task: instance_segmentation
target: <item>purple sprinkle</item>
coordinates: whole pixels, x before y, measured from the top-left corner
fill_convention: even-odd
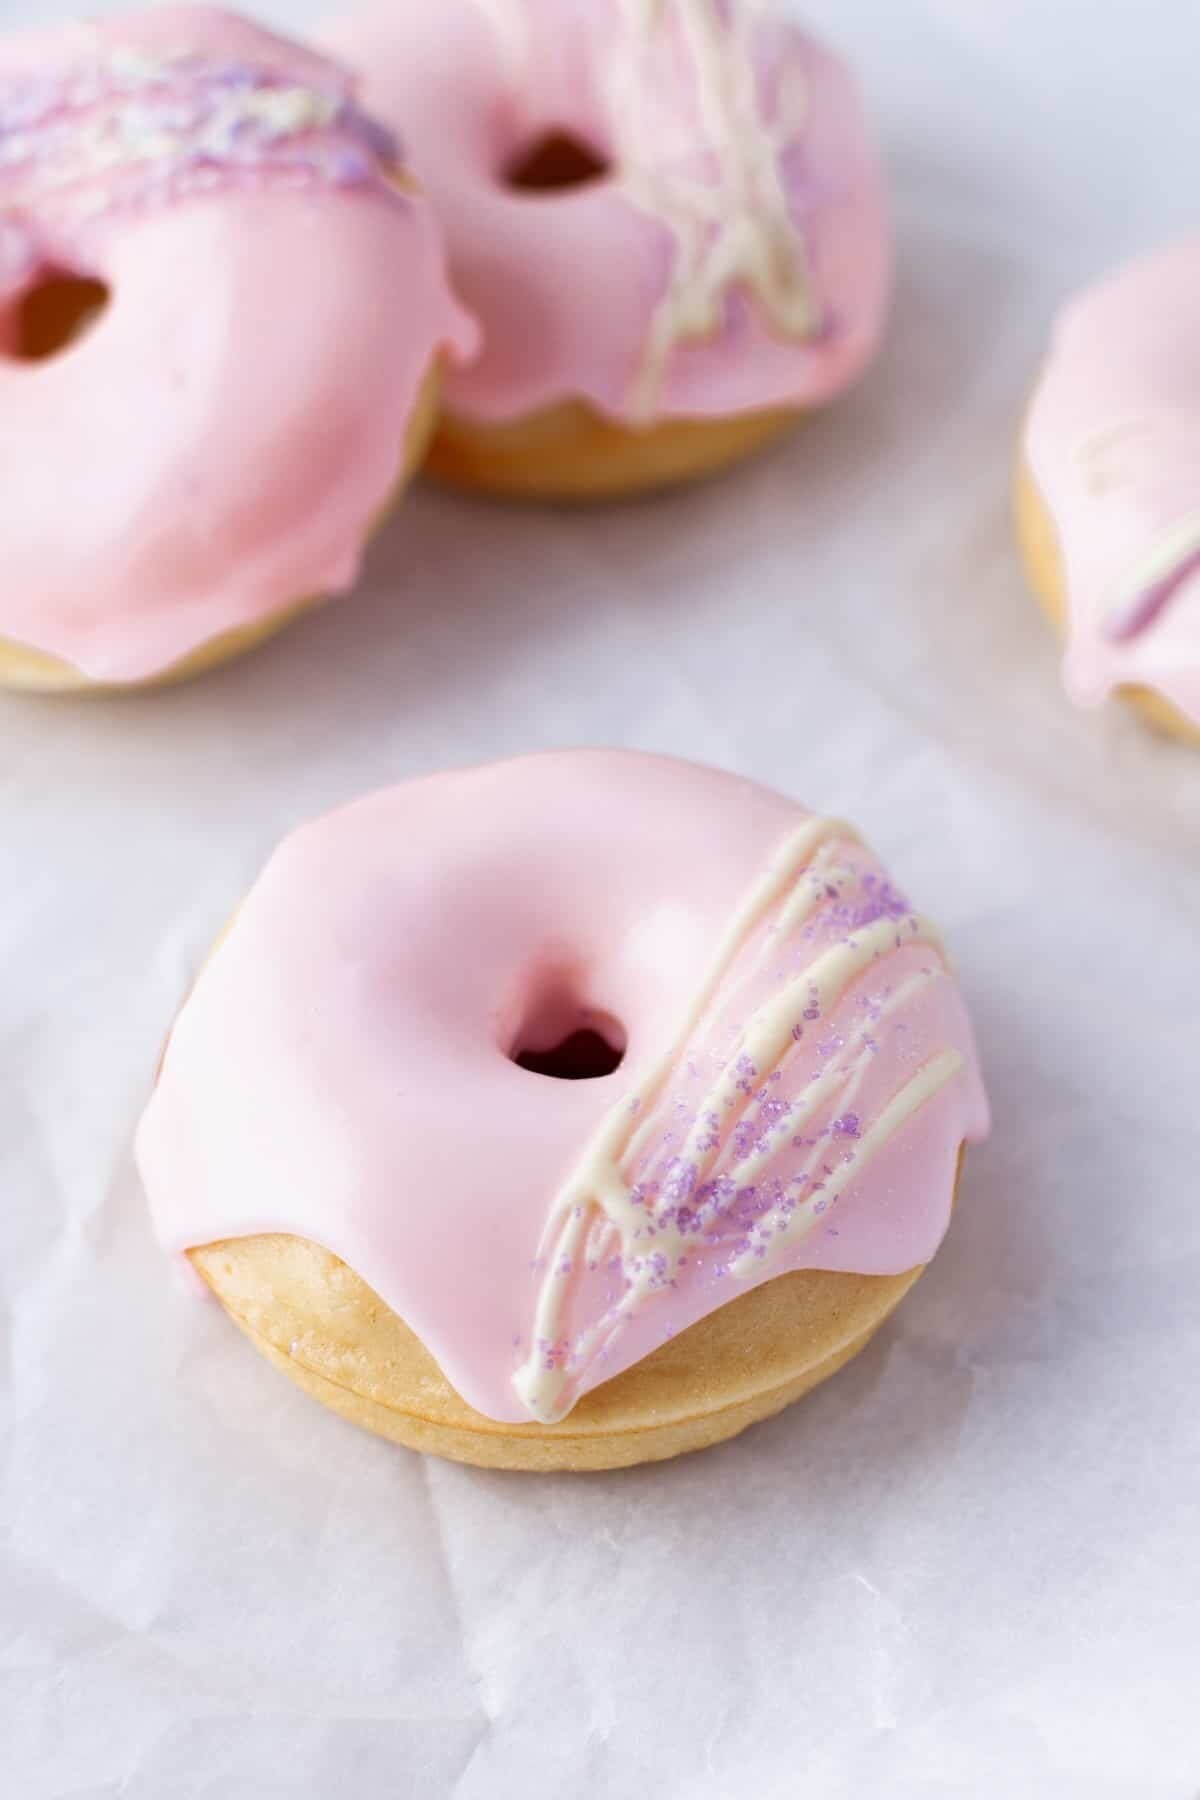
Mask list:
[[[375,169],[369,154],[363,148],[352,146],[343,146],[337,150],[331,162],[331,172],[335,181],[348,186],[367,183],[374,177]]]
[[[375,159],[386,167],[397,167],[403,162],[403,148],[396,134],[382,122],[360,108],[353,100],[347,99],[341,105],[336,120],[337,124],[358,138]]]

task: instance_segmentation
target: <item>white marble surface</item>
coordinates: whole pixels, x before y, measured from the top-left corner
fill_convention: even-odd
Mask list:
[[[265,652],[193,687],[143,699],[55,704],[0,698],[0,1182],[4,1208],[0,1446],[0,1789],[24,1800],[391,1800],[629,1800],[926,1800],[1193,1800],[1200,1788],[1199,1134],[1200,758],[1148,736],[1125,715],[1079,716],[1060,697],[1052,642],[1024,592],[1010,540],[1006,492],[1014,429],[1054,305],[1076,281],[1197,218],[1199,16],[1191,4],[814,0],[809,12],[862,66],[894,176],[901,255],[894,327],[880,367],[849,401],[726,481],[663,501],[583,515],[510,511],[417,492],[378,542],[362,593],[295,628]],[[443,765],[578,741],[642,745],[725,763],[858,819],[951,938],[976,1013],[997,1112],[994,1139],[971,1159],[948,1245],[888,1331],[810,1401],[726,1448],[673,1466],[581,1481],[505,1477],[424,1461],[357,1434],[294,1392],[211,1311],[176,1292],[151,1238],[129,1155],[129,1136],[168,1020],[205,947],[283,828],[361,788]],[[3,0],[4,24],[35,11]]]

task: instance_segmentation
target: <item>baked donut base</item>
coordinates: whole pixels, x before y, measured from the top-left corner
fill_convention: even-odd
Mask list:
[[[767,410],[721,418],[667,420],[642,430],[624,427],[604,417],[583,401],[568,401],[502,424],[479,422],[447,411],[440,419],[426,465],[427,473],[452,486],[527,501],[577,501],[614,499],[685,482],[713,473],[778,438],[801,417],[799,409]]]
[[[322,597],[309,597],[224,632],[193,650],[179,662],[143,681],[109,683],[94,680],[69,663],[19,642],[0,638],[0,686],[44,694],[109,694],[156,689],[186,681],[257,647],[306,612],[322,603]],[[393,490],[371,527],[377,531],[398,503],[410,479],[423,460],[435,427],[440,397],[440,367],[436,360],[425,376],[406,430],[402,468]]]
[[[609,1469],[660,1460],[715,1444],[772,1415],[833,1374],[862,1349],[924,1270],[922,1265],[894,1276],[868,1276],[820,1271],[789,1272],[739,1295],[622,1373],[584,1396],[565,1420],[553,1425],[516,1425],[488,1419],[461,1399],[421,1341],[351,1268],[324,1249],[294,1235],[270,1234],[213,1243],[190,1251],[191,1263],[236,1323],[267,1358],[316,1399],[355,1423],[411,1448],[475,1466],[534,1471],[579,1471]]]
[[[1027,574],[1034,594],[1061,638],[1065,635],[1068,615],[1066,587],[1063,559],[1053,519],[1026,459],[1022,457],[1017,469],[1014,487],[1014,506],[1017,535]],[[1154,729],[1200,748],[1200,726],[1160,693],[1140,685],[1125,685],[1116,690],[1118,698],[1135,708]]]

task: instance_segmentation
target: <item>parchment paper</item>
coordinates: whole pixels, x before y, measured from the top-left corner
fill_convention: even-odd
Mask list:
[[[507,510],[430,491],[413,494],[377,545],[363,589],[222,674],[152,697],[48,703],[0,698],[0,1136],[4,1312],[0,1711],[0,1791],[16,1800],[560,1800],[764,1800],[941,1797],[1190,1800],[1200,1791],[1200,1413],[1199,756],[1150,737],[1131,717],[1074,714],[1059,693],[1055,648],[1017,573],[1006,501],[1015,426],[1058,298],[1107,263],[1198,220],[1200,15],[1184,0],[1095,7],[1084,0],[812,0],[808,14],[857,61],[872,95],[894,180],[900,259],[894,326],[883,363],[854,397],[728,479],[664,500],[584,514]],[[447,765],[577,742],[640,745],[724,763],[857,820],[947,932],[975,1012],[996,1112],[993,1140],[969,1159],[957,1216],[938,1262],[869,1350],[806,1403],[723,1449],[672,1465],[588,1480],[506,1477],[423,1460],[359,1434],[292,1390],[224,1321],[177,1287],[150,1236],[128,1144],[167,1024],[210,940],[285,828],[370,786]]]

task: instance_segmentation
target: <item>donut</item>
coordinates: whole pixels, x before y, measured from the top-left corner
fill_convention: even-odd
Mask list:
[[[510,1468],[595,1469],[659,1459],[716,1442],[771,1414],[838,1369],[868,1341],[935,1253],[948,1225],[963,1145],[984,1135],[989,1117],[967,1013],[934,927],[911,907],[852,828],[730,774],[628,751],[545,754],[404,783],[334,812],[287,837],[245,899],[176,1018],[135,1144],[157,1236],[189,1264],[264,1355],[326,1405],[394,1441],[465,1462]]]
[[[435,411],[439,366],[471,351],[475,328],[448,289],[440,234],[430,208],[403,171],[394,137],[358,107],[351,78],[330,60],[217,8],[174,7],[0,39],[0,450],[0,682],[41,689],[138,684],[192,673],[257,642],[314,599],[351,587],[369,531],[422,453]]]
[[[449,379],[428,467],[450,483],[514,496],[566,500],[626,493],[703,474],[739,457],[848,386],[873,355],[885,316],[890,260],[884,193],[855,86],[843,63],[764,0],[441,0],[427,7],[376,7],[331,25],[322,37],[365,72],[366,103],[386,121],[402,122],[414,166],[444,222],[454,284],[484,328],[483,354]]]
[[[1118,269],[1073,299],[1060,315],[1025,419],[1016,476],[1016,528],[1033,589],[1065,641],[1064,682],[1071,699],[1091,707],[1114,695],[1133,703],[1154,726],[1200,746],[1200,237],[1160,247]]]

